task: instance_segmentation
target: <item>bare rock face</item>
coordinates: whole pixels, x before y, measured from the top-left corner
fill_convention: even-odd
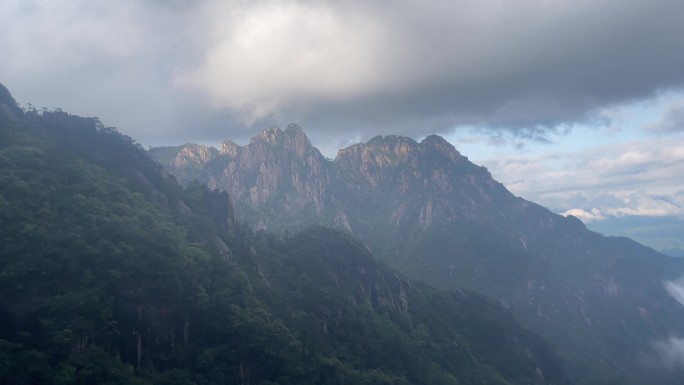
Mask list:
[[[151,155],[172,171],[193,168],[193,176],[182,174],[179,178],[180,183],[186,183],[193,178],[213,188],[227,192],[231,197],[239,216],[248,218],[251,223],[259,228],[272,228],[283,220],[290,225],[294,224],[287,218],[297,217],[303,212],[319,215],[329,207],[330,164],[310,142],[300,127],[296,125],[289,125],[284,131],[275,126],[263,131],[251,139],[250,143],[244,146],[240,146],[229,140],[222,142],[219,150],[191,144],[179,147],[171,163],[162,152],[155,149],[151,151]]]
[[[398,136],[378,136],[365,143],[356,144],[340,150],[333,161],[327,160],[312,144],[298,125],[289,125],[284,131],[275,126],[258,133],[245,147],[228,140],[222,142],[219,149],[189,143],[176,149],[152,149],[150,153],[184,184],[195,178],[211,188],[229,192],[238,215],[258,228],[284,228],[315,223],[330,225],[361,237],[369,215],[379,225],[396,227],[417,226],[423,230],[439,224],[468,220],[484,222],[500,220],[507,215],[494,207],[493,201],[503,199],[514,205],[521,204],[483,168],[473,164],[444,139],[435,135],[428,136],[419,143],[410,138]]]
[[[357,195],[356,200],[362,200],[371,194],[381,198],[377,203],[386,207],[385,222],[396,226],[418,224],[423,230],[434,225],[464,220],[487,221],[499,220],[503,214],[492,205],[496,197],[511,201],[513,197],[505,188],[493,180],[487,170],[471,163],[443,138],[432,134],[419,143],[409,138],[396,136],[376,137],[364,144],[357,144],[339,151],[335,160],[336,176],[351,195]]]
[[[181,168],[193,167],[196,168],[201,167],[205,164],[216,154],[216,150],[207,146],[189,143],[183,146],[182,149],[174,159],[174,163],[176,167]]]
[[[219,151],[220,151],[220,154],[224,154],[233,157],[237,156],[238,152],[239,152],[240,146],[233,142],[229,140],[224,140],[221,144]]]
[[[263,131],[246,146],[238,148],[234,155],[226,154],[227,167],[223,169],[223,175],[218,182],[218,187],[228,192],[254,209],[261,209],[267,206],[272,213],[292,214],[300,210],[311,209],[319,214],[325,207],[324,196],[330,179],[325,166],[325,159],[318,150],[313,147],[299,126],[290,125],[284,132],[277,127]]]

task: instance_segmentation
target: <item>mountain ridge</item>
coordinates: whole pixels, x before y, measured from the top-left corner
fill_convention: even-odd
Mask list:
[[[298,200],[296,207],[291,209],[288,201],[297,200],[294,193],[286,196],[279,210],[275,209],[278,215],[286,215],[303,208],[307,203],[312,202],[317,215],[326,210],[335,211],[336,194],[333,189],[345,185],[347,193],[367,187],[374,188],[381,186],[383,181],[376,178],[392,178],[372,171],[393,167],[404,162],[417,162],[416,152],[425,153],[431,148],[457,166],[462,167],[461,172],[470,173],[472,181],[476,177],[484,178],[491,187],[497,184],[486,169],[472,164],[444,139],[436,135],[428,136],[419,143],[409,137],[393,136],[378,136],[365,143],[356,144],[340,150],[334,160],[326,159],[310,142],[300,127],[296,125],[290,125],[284,131],[275,126],[262,131],[251,139],[248,145],[240,146],[229,140],[222,142],[221,149],[203,145],[189,144],[184,145],[181,153],[173,154],[175,147],[152,148],[151,155],[162,164],[174,168],[174,173],[181,183],[186,183],[197,177],[197,169],[201,170],[199,179],[211,188],[224,190],[234,197],[238,210],[246,210],[241,203],[247,203],[251,210],[262,205],[271,198],[276,189],[280,192],[292,188],[298,194],[304,194],[306,200]],[[443,173],[438,173],[420,180],[424,187],[433,182],[442,188],[443,193],[447,187]],[[340,175],[340,170],[359,169],[361,174],[351,179]],[[425,206],[422,222],[425,226],[432,216],[433,209]],[[401,175],[401,188],[406,189],[411,181],[411,175]],[[274,166],[281,158],[289,164],[285,167]],[[268,222],[257,220],[259,228],[268,228]],[[284,189],[277,185],[282,181],[286,185]],[[252,181],[251,187],[245,187]],[[331,178],[339,179],[331,182]]]
[[[676,383],[672,373],[656,373],[641,363],[643,355],[652,350],[651,341],[665,339],[670,334],[683,334],[684,309],[663,289],[662,280],[673,280],[684,273],[684,261],[670,258],[628,239],[607,237],[589,231],[578,218],[557,215],[538,205],[513,195],[483,167],[473,164],[444,139],[433,134],[419,142],[409,138],[389,135],[376,137],[340,150],[334,160],[317,157],[306,159],[294,152],[285,155],[275,141],[262,149],[272,151],[262,154],[260,176],[241,188],[262,191],[264,200],[246,200],[230,181],[235,177],[247,182],[242,169],[230,167],[230,159],[217,156],[200,169],[189,170],[180,182],[195,178],[213,188],[227,191],[234,198],[237,216],[257,227],[281,231],[311,224],[320,224],[344,230],[363,240],[379,257],[406,274],[446,289],[465,287],[492,297],[511,309],[521,322],[551,340],[581,368],[595,366],[591,371],[624,378],[624,383],[638,383],[656,378],[660,383]],[[288,182],[279,185],[280,176],[272,173],[279,159],[287,159],[286,174],[301,179],[305,175],[309,195],[303,195]],[[149,154],[173,173],[172,163],[153,148]],[[307,140],[302,143],[310,152],[314,148]],[[266,179],[272,184],[259,184]]]

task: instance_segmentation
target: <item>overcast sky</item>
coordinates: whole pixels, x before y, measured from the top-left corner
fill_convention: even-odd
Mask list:
[[[590,224],[611,223],[620,218],[661,218],[684,232],[684,39],[684,0],[571,0],[488,1],[484,0],[309,1],[51,0],[4,0],[0,8],[0,80],[21,104],[61,108],[77,115],[96,116],[147,146],[196,142],[213,144],[227,138],[243,144],[257,132],[272,125],[300,124],[314,143],[329,157],[340,147],[381,134],[402,134],[418,139],[432,133],[442,134],[473,161],[484,165],[513,192],[562,213],[573,213]]]

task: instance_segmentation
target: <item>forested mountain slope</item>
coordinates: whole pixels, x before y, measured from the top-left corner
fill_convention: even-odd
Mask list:
[[[289,237],[278,237],[237,225],[227,195],[194,183],[183,189],[131,139],[103,126],[96,119],[73,116],[60,111],[21,111],[5,88],[0,86],[0,357],[0,382],[10,384],[423,384],[569,384],[560,360],[540,337],[520,327],[501,306],[467,291],[438,291],[426,285],[407,280],[377,262],[363,245],[340,233],[314,226]]]

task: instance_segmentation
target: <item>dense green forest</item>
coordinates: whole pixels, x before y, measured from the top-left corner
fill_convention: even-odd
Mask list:
[[[94,119],[78,117],[61,111],[21,111],[6,90],[0,86],[0,373],[0,384],[523,384],[569,384],[560,360],[544,340],[519,326],[501,306],[467,291],[439,291],[420,283],[408,281],[375,260],[364,245],[343,234],[316,226],[294,234],[276,235],[251,231],[247,225],[236,223],[227,195],[193,184],[183,189],[130,138]]]

